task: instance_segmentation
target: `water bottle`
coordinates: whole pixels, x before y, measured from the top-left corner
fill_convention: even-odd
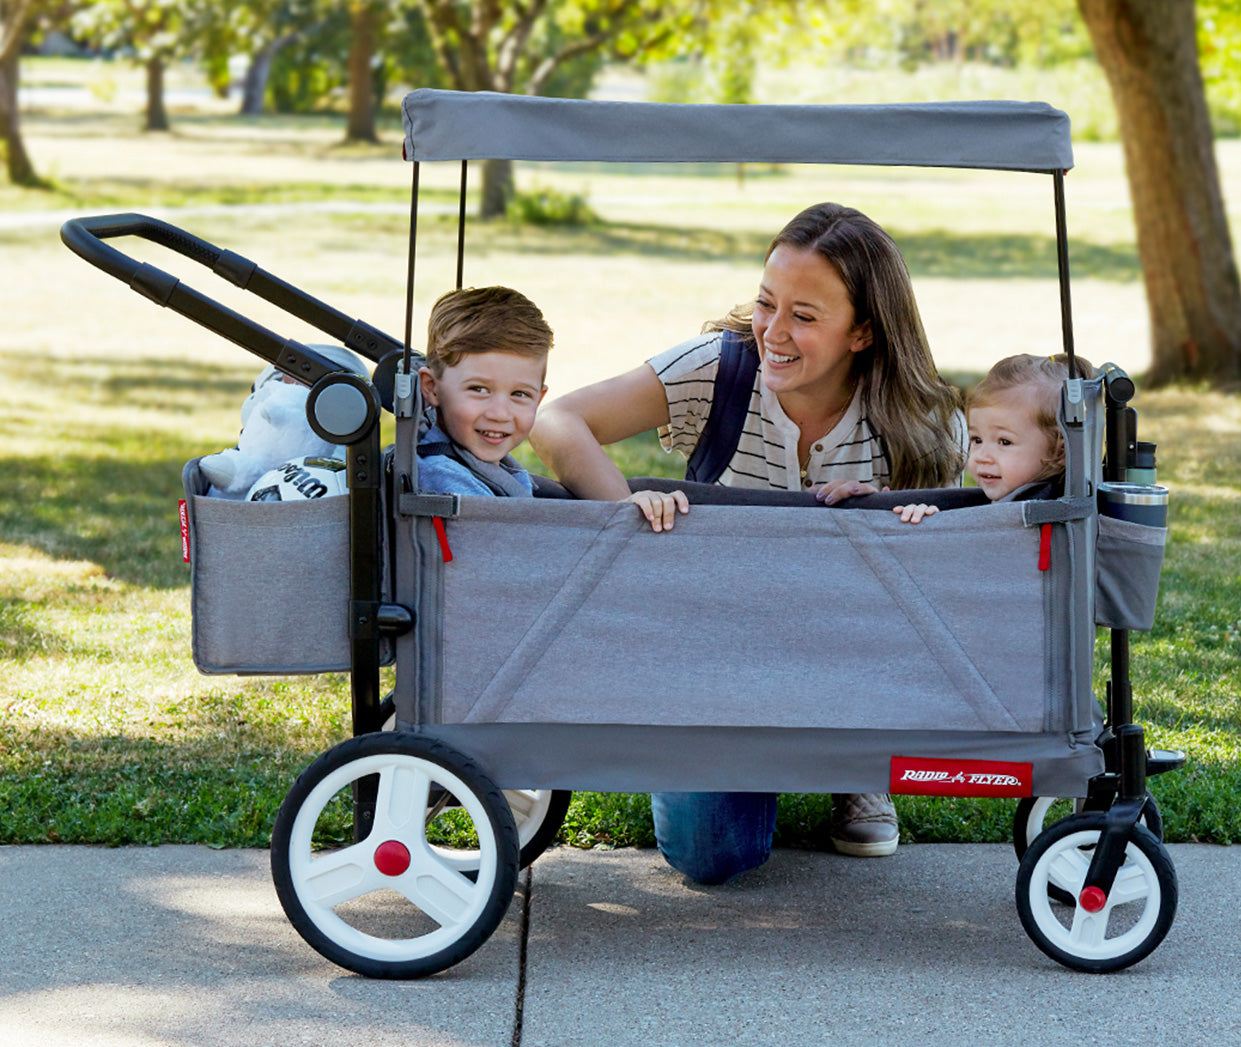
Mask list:
[[[1127,457],[1126,480],[1129,484],[1156,485],[1156,445],[1152,443],[1136,442]]]
[[[1166,527],[1168,489],[1156,484],[1144,484],[1125,482],[1101,482],[1098,487],[1098,508],[1101,515],[1154,527]]]

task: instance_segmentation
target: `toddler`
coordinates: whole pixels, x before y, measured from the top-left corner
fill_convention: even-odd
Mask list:
[[[1061,389],[1069,374],[1067,356],[1060,354],[1049,357],[1022,354],[1000,359],[967,397],[968,456],[965,469],[992,502],[1005,499],[1033,482],[1054,480],[1064,472],[1064,439],[1057,420]],[[818,498],[829,505],[845,497],[876,493],[873,485],[844,481],[820,489]],[[894,507],[903,522],[916,523],[940,510],[934,505],[914,503]],[[1078,378],[1093,378],[1093,365],[1079,356],[1075,357]]]

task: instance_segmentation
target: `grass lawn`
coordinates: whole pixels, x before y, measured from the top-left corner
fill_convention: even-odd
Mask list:
[[[212,114],[175,113],[173,135],[139,136],[134,119],[105,108],[93,115],[34,110],[25,119],[31,153],[55,187],[40,194],[0,185],[0,249],[4,270],[0,358],[0,842],[201,842],[219,846],[266,845],[276,809],[293,779],[316,753],[349,735],[348,682],[339,676],[255,679],[199,676],[190,661],[188,573],[180,558],[176,513],[182,463],[233,443],[240,405],[260,361],[145,301],[71,256],[55,239],[61,213],[178,208],[172,220],[399,336],[404,318],[406,170],[394,145],[340,149],[330,120],[250,122]],[[522,168],[519,182],[586,194],[604,222],[580,229],[474,225],[468,239],[466,283],[513,282],[543,306],[558,333],[550,377],[552,395],[629,367],[750,295],[766,239],[797,208],[822,197],[854,202],[889,227],[908,254],[937,359],[963,383],[1008,351],[1051,351],[1059,344],[1048,188],[1041,178],[893,171],[761,171],[607,172]],[[1142,437],[1160,443],[1160,479],[1172,489],[1171,530],[1156,627],[1132,642],[1136,706],[1153,744],[1189,752],[1187,769],[1154,781],[1169,840],[1241,840],[1238,794],[1241,728],[1241,396],[1182,388],[1138,395]],[[1086,144],[1069,185],[1078,347],[1094,362],[1112,358],[1135,373],[1145,368],[1145,316],[1117,147]],[[1008,840],[1012,804],[897,799],[909,840]],[[652,843],[646,797],[585,794],[576,798],[563,838],[577,845]],[[451,273],[454,229],[443,218],[421,222],[415,331]],[[136,243],[129,248],[294,338],[315,338],[187,263]],[[777,843],[825,847],[828,806],[821,797],[783,797]],[[615,449],[629,474],[674,474],[678,467],[644,436]],[[446,201],[457,172],[424,173],[430,203]],[[1241,176],[1241,153],[1230,143],[1220,151],[1226,179]],[[1106,637],[1101,636],[1095,665],[1106,668]]]

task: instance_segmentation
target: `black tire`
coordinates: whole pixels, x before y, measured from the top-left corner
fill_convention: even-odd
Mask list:
[[[511,903],[517,877],[518,845],[512,813],[503,795],[475,764],[441,743],[408,733],[382,732],[350,738],[318,757],[299,778],[284,800],[273,828],[271,855],[273,880],[284,911],[299,934],[324,957],[349,970],[373,978],[418,978],[445,970],[474,952],[496,929]],[[378,784],[378,803],[373,827],[364,840],[336,849],[315,847],[314,833],[329,805],[350,803],[352,784],[367,778]],[[452,847],[428,839],[427,795],[434,789],[452,795],[452,817],[476,833],[463,864]],[[433,893],[422,890],[425,883],[434,883]],[[333,879],[333,873],[347,870],[349,875]]]
[[[1162,941],[1175,918],[1178,891],[1175,871],[1164,845],[1140,824],[1131,829],[1124,860],[1103,910],[1091,915],[1077,901],[1094,849],[1106,824],[1106,812],[1085,812],[1062,819],[1040,834],[1023,855],[1016,882],[1016,904],[1023,928],[1042,952],[1068,968],[1091,973],[1105,973],[1129,967],[1149,955]],[[1053,886],[1072,898],[1071,908],[1053,907],[1049,896]]]
[[[513,812],[520,844],[520,865],[523,870],[555,843],[568,811],[573,793],[567,790],[536,791],[522,790],[505,790],[504,794]]]

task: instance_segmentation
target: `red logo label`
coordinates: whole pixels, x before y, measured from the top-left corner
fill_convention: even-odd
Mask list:
[[[895,756],[891,758],[890,793],[914,795],[955,796],[1027,797],[1032,795],[1032,763],[956,759],[915,758]]]
[[[179,500],[179,516],[183,558],[183,562],[190,563],[190,547],[187,502],[184,500]]]

